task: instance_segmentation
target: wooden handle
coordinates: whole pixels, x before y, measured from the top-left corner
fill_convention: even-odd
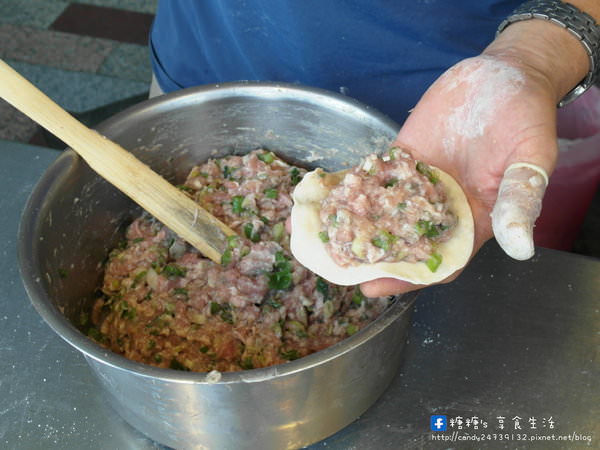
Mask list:
[[[234,235],[234,231],[213,216],[147,166],[117,144],[82,124],[4,62],[0,59],[0,96],[22,112],[66,143],[75,151],[100,175],[124,193],[163,223],[213,261],[220,263],[222,254],[227,248],[227,236]]]

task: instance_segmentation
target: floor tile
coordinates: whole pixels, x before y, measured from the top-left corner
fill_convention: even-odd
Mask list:
[[[26,142],[29,144],[53,149],[62,150],[69,146],[57,138],[49,134],[50,133],[38,126],[36,131],[33,134]]]
[[[119,78],[145,82],[149,84],[151,80],[152,74],[149,51],[148,47],[134,44],[121,43],[110,53],[103,63],[98,72],[100,74],[111,76]]]
[[[12,140],[13,141],[27,142],[34,133],[36,132],[37,126],[33,121],[19,111],[3,100],[0,99],[0,139]]]
[[[138,104],[148,99],[148,93],[145,92],[139,95],[118,100],[118,101],[81,113],[73,114],[77,119],[85,125],[92,128],[96,128],[100,123],[108,119],[130,107]],[[44,129],[38,127],[38,129],[29,140],[28,143],[32,144],[61,150],[68,146],[67,145]]]
[[[2,0],[0,19],[0,23],[6,23],[28,25],[40,28],[46,28],[52,24],[63,12],[69,4],[69,1],[57,0]]]
[[[76,71],[97,72],[104,60],[118,44],[114,41],[103,39],[78,36],[61,32],[37,29],[30,26],[20,26],[12,24],[0,24],[0,56],[5,59],[9,59]]]
[[[118,41],[146,45],[148,41],[149,32],[154,16],[150,14],[123,10],[114,8],[102,7],[77,3],[71,3],[65,10],[51,25],[50,29],[81,35],[112,39]]]
[[[119,100],[143,94],[148,91],[148,83],[126,80],[100,75],[81,72],[74,72],[10,60],[5,61],[64,108],[75,113],[83,112],[100,107]]]
[[[131,11],[154,14],[157,6],[158,0],[78,0],[77,2],[91,5],[117,8]]]

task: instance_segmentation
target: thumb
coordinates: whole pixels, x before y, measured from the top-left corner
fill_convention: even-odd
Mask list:
[[[497,199],[491,214],[493,231],[497,241],[503,250],[511,257],[518,260],[525,260],[531,258],[534,254],[533,229],[535,221],[541,212],[542,200],[548,181],[548,175],[544,169],[536,165],[528,163],[514,163],[509,166],[504,173],[499,189]]]

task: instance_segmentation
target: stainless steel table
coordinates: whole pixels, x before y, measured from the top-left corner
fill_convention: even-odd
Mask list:
[[[416,305],[403,368],[380,400],[357,421],[330,438],[313,446],[317,449],[497,448],[600,448],[600,260],[540,248],[532,260],[525,262],[510,261],[492,241],[480,252],[462,276],[452,284],[424,289]],[[54,150],[0,141],[0,178],[3,190],[0,206],[0,447],[10,449],[162,449],[122,421],[105,401],[83,357],[54,334],[32,308],[22,286],[16,260],[16,239],[20,213],[36,180],[57,155]],[[445,416],[448,431],[430,431],[431,415]]]

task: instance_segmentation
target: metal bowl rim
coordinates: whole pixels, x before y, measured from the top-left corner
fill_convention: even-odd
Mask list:
[[[388,116],[360,101],[329,90],[292,83],[256,81],[235,81],[232,82],[209,84],[182,89],[149,99],[125,109],[102,122],[96,128],[99,132],[103,132],[121,121],[124,117],[128,117],[138,114],[143,115],[163,107],[168,110],[179,108],[181,104],[205,102],[234,97],[254,97],[264,99],[280,100],[284,98],[288,98],[322,104],[325,99],[327,105],[339,112],[360,114],[364,119],[386,125],[393,134],[397,134],[400,128],[398,124]]]

